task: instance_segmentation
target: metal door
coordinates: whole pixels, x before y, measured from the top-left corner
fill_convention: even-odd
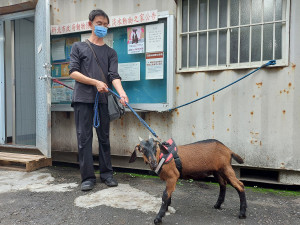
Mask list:
[[[50,5],[49,0],[39,0],[36,6],[35,17],[35,74],[36,96],[36,146],[46,157],[51,157],[51,90],[50,67]]]
[[[4,25],[3,21],[0,21],[0,144],[4,144],[5,142],[5,94],[4,71],[4,63],[1,62],[4,62]]]

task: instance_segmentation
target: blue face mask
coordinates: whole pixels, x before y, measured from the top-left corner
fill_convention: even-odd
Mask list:
[[[106,36],[107,34],[107,28],[102,26],[95,25],[95,29],[94,31],[97,37],[102,38]]]

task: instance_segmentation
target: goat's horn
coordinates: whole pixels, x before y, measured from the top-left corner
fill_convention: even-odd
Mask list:
[[[143,140],[140,136],[139,139],[140,142],[143,141]]]

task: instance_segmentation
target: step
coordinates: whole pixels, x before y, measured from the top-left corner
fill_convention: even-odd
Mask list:
[[[0,169],[10,169],[15,170],[24,171],[28,172],[36,170],[43,167],[52,166],[52,159],[46,157],[42,155],[25,154],[17,153],[4,152],[0,152]]]

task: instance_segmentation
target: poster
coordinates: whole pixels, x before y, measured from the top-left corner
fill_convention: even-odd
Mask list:
[[[163,51],[164,37],[164,24],[162,23],[157,23],[159,24],[147,25],[146,28],[146,52],[161,52]]]
[[[66,38],[66,48],[65,46],[66,50],[66,59],[69,60],[70,60],[70,55],[73,43],[78,42],[80,41],[80,37],[68,37],[70,38]]]
[[[164,56],[163,52],[158,52],[154,53],[146,53],[146,80],[155,79],[163,79],[164,63]]]
[[[61,38],[57,39],[53,39],[52,41],[51,52],[52,57],[52,61],[61,61],[66,59],[65,54],[65,42],[66,42],[65,38]]]
[[[140,62],[135,62],[131,63],[119,63],[118,66],[118,70],[120,75],[122,79],[122,81],[139,81],[140,79]]]
[[[72,90],[67,88],[60,84],[53,82],[52,85],[52,93],[51,98],[52,103],[71,103],[72,99],[73,92]],[[64,83],[69,86],[74,88],[75,82],[74,80],[64,80]]]
[[[113,48],[113,33],[108,33],[103,39],[106,44],[110,47]],[[85,41],[87,38],[88,40],[91,35],[91,33],[84,33],[86,34],[81,34],[81,42],[85,42]]]
[[[145,52],[144,47],[144,26],[139,26],[137,27],[128,27],[127,30],[127,40],[128,50],[128,54],[136,54],[143,53]]]

